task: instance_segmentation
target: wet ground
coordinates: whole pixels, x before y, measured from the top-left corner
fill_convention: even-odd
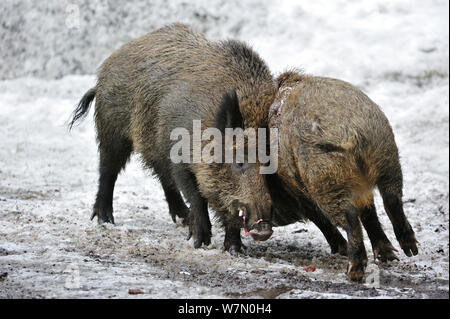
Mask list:
[[[222,251],[223,231],[213,221],[213,238],[210,247],[194,249],[191,242],[186,241],[187,229],[179,221],[176,225],[171,221],[161,187],[148,171],[142,170],[138,158],[134,157],[124,173],[119,176],[114,197],[116,225],[99,226],[89,219],[96,191],[97,175],[97,153],[91,116],[70,134],[65,125],[75,102],[94,81],[93,77],[80,76],[51,81],[24,79],[0,82],[0,176],[0,298],[392,298],[448,298],[448,250],[448,116],[445,110],[448,103],[448,83],[428,89],[410,89],[408,98],[395,95],[402,90],[397,84],[389,86],[373,85],[370,93],[385,106],[385,110],[393,125],[401,152],[405,176],[405,211],[419,241],[419,255],[409,258],[399,251],[399,261],[382,264],[370,258],[366,281],[361,284],[348,282],[345,276],[346,258],[331,254],[323,235],[310,223],[275,228],[273,237],[265,242],[253,242],[245,238],[244,243],[248,248],[248,255],[234,256]],[[413,111],[397,112],[397,107],[420,97],[423,104],[433,101],[439,103],[434,113],[422,114],[420,105]],[[396,248],[400,250],[378,194],[376,204],[383,227]],[[366,238],[367,255],[372,256],[370,244]],[[130,289],[138,290],[139,294],[129,294]]]

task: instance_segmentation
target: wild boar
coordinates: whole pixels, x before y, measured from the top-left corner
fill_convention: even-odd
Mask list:
[[[258,171],[265,163],[257,162],[244,165],[236,161],[229,163],[210,163],[195,160],[195,144],[199,139],[194,132],[196,124],[200,124],[202,133],[208,128],[218,128],[222,133],[228,128],[257,128],[267,126],[268,112],[259,111],[269,109],[276,91],[272,75],[263,60],[244,43],[232,40],[217,42],[208,41],[202,34],[193,31],[183,24],[172,24],[145,35],[124,45],[110,56],[99,68],[97,85],[84,95],[74,113],[70,127],[87,113],[95,97],[95,120],[100,160],[99,170],[100,174],[98,191],[91,218],[97,217],[100,224],[107,222],[114,223],[113,212],[113,192],[116,179],[119,173],[125,166],[132,152],[139,153],[145,167],[153,170],[162,185],[172,219],[189,217],[190,237],[193,236],[195,248],[210,244],[211,234],[211,225],[208,213],[208,205],[214,210],[225,228],[225,248],[231,251],[240,251],[242,243],[230,234],[240,232],[242,221],[238,214],[245,214],[247,228],[256,240],[265,240],[271,236],[271,200],[263,176]],[[174,136],[177,130],[188,133],[192,138],[187,147],[187,160],[175,163],[172,157],[180,154],[171,152],[179,141]],[[180,190],[190,205],[189,210],[181,197]],[[201,139],[202,147],[207,142]]]
[[[377,216],[373,198],[373,190],[377,187],[382,197],[385,209],[392,223],[397,240],[407,256],[417,255],[418,251],[414,232],[404,213],[402,201],[403,191],[402,173],[397,147],[392,129],[386,117],[379,107],[360,90],[348,83],[334,79],[304,75],[294,72],[286,72],[278,77],[279,92],[270,110],[269,126],[279,129],[279,147],[278,170],[276,175],[268,175],[268,184],[275,209],[273,224],[288,224],[306,216],[310,219],[322,219],[322,214],[336,226],[344,228],[347,233],[348,243],[347,253],[349,261],[347,272],[348,278],[353,281],[361,281],[367,264],[367,256],[363,241],[361,222],[367,231],[373,248],[374,256],[384,260],[396,259],[393,246],[382,229]],[[338,251],[344,247],[343,237],[324,220],[325,234],[329,243],[336,242],[334,250]]]

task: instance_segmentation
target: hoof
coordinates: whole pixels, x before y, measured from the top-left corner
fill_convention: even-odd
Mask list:
[[[203,227],[190,227],[190,230],[188,235],[187,240],[190,240],[192,237],[194,240],[194,248],[200,248],[203,244],[206,246],[210,245],[211,241],[212,234],[211,233],[211,229],[207,227],[201,228]]]
[[[189,210],[186,206],[185,208],[177,209],[169,209],[169,213],[173,222],[176,223],[177,221],[177,217],[182,219],[182,222],[184,226],[189,225],[189,221],[188,218],[189,214]]]
[[[356,262],[349,261],[347,272],[347,277],[350,281],[357,282],[362,282],[364,275],[364,271],[367,265],[367,260],[364,261]]]
[[[401,247],[405,254],[409,257],[411,257],[418,254],[417,241],[413,233],[412,233],[398,240]]]
[[[392,245],[390,242],[380,242],[374,247],[373,248],[374,260],[379,260],[382,262],[392,261],[395,260],[399,260],[399,259],[393,251],[397,251]]]
[[[224,247],[223,250],[223,251],[227,251],[232,255],[236,257],[238,257],[242,255],[247,255],[247,247],[242,244],[233,244],[228,248]]]
[[[114,224],[114,221],[113,214],[112,210],[105,210],[94,207],[93,212],[90,219],[93,220],[95,216],[97,216],[97,220],[99,225],[101,225],[105,223],[109,223]]]

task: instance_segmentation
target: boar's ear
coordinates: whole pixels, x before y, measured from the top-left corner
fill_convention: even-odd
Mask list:
[[[225,133],[225,128],[243,128],[243,120],[242,115],[239,108],[239,103],[237,95],[234,89],[232,91],[223,95],[221,104],[219,109],[216,115],[215,122],[215,127]]]

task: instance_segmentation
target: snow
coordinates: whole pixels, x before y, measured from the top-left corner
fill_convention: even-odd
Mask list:
[[[59,298],[357,298],[448,298],[449,249],[449,86],[448,1],[304,1],[299,4],[294,1],[204,1],[190,2],[176,1],[128,2],[116,10],[114,1],[72,1],[79,8],[80,28],[68,29],[66,9],[69,2],[50,1],[45,2],[2,0],[0,36],[2,42],[0,72],[0,212],[0,297]],[[212,245],[196,250],[186,239],[187,228],[171,222],[161,187],[148,171],[143,170],[136,156],[119,177],[114,196],[116,225],[99,226],[89,219],[97,185],[97,154],[92,115],[69,133],[66,124],[76,103],[95,82],[95,70],[105,57],[123,43],[152,29],[173,21],[183,21],[204,32],[212,39],[237,38],[250,43],[267,62],[275,74],[291,68],[302,68],[309,74],[339,78],[359,86],[383,109],[392,124],[400,151],[404,174],[405,211],[419,242],[419,255],[408,258],[401,251],[377,193],[376,202],[380,219],[388,236],[399,251],[400,260],[384,264],[369,259],[370,266],[379,271],[380,285],[374,289],[348,282],[345,277],[346,259],[331,253],[323,236],[311,222],[276,228],[270,241],[257,243],[244,238],[249,254],[237,257],[222,252],[223,232],[214,221]],[[144,295],[129,295],[127,289],[141,289]],[[303,267],[314,265],[318,270],[307,273]],[[368,256],[372,255],[370,242],[365,240]]]

